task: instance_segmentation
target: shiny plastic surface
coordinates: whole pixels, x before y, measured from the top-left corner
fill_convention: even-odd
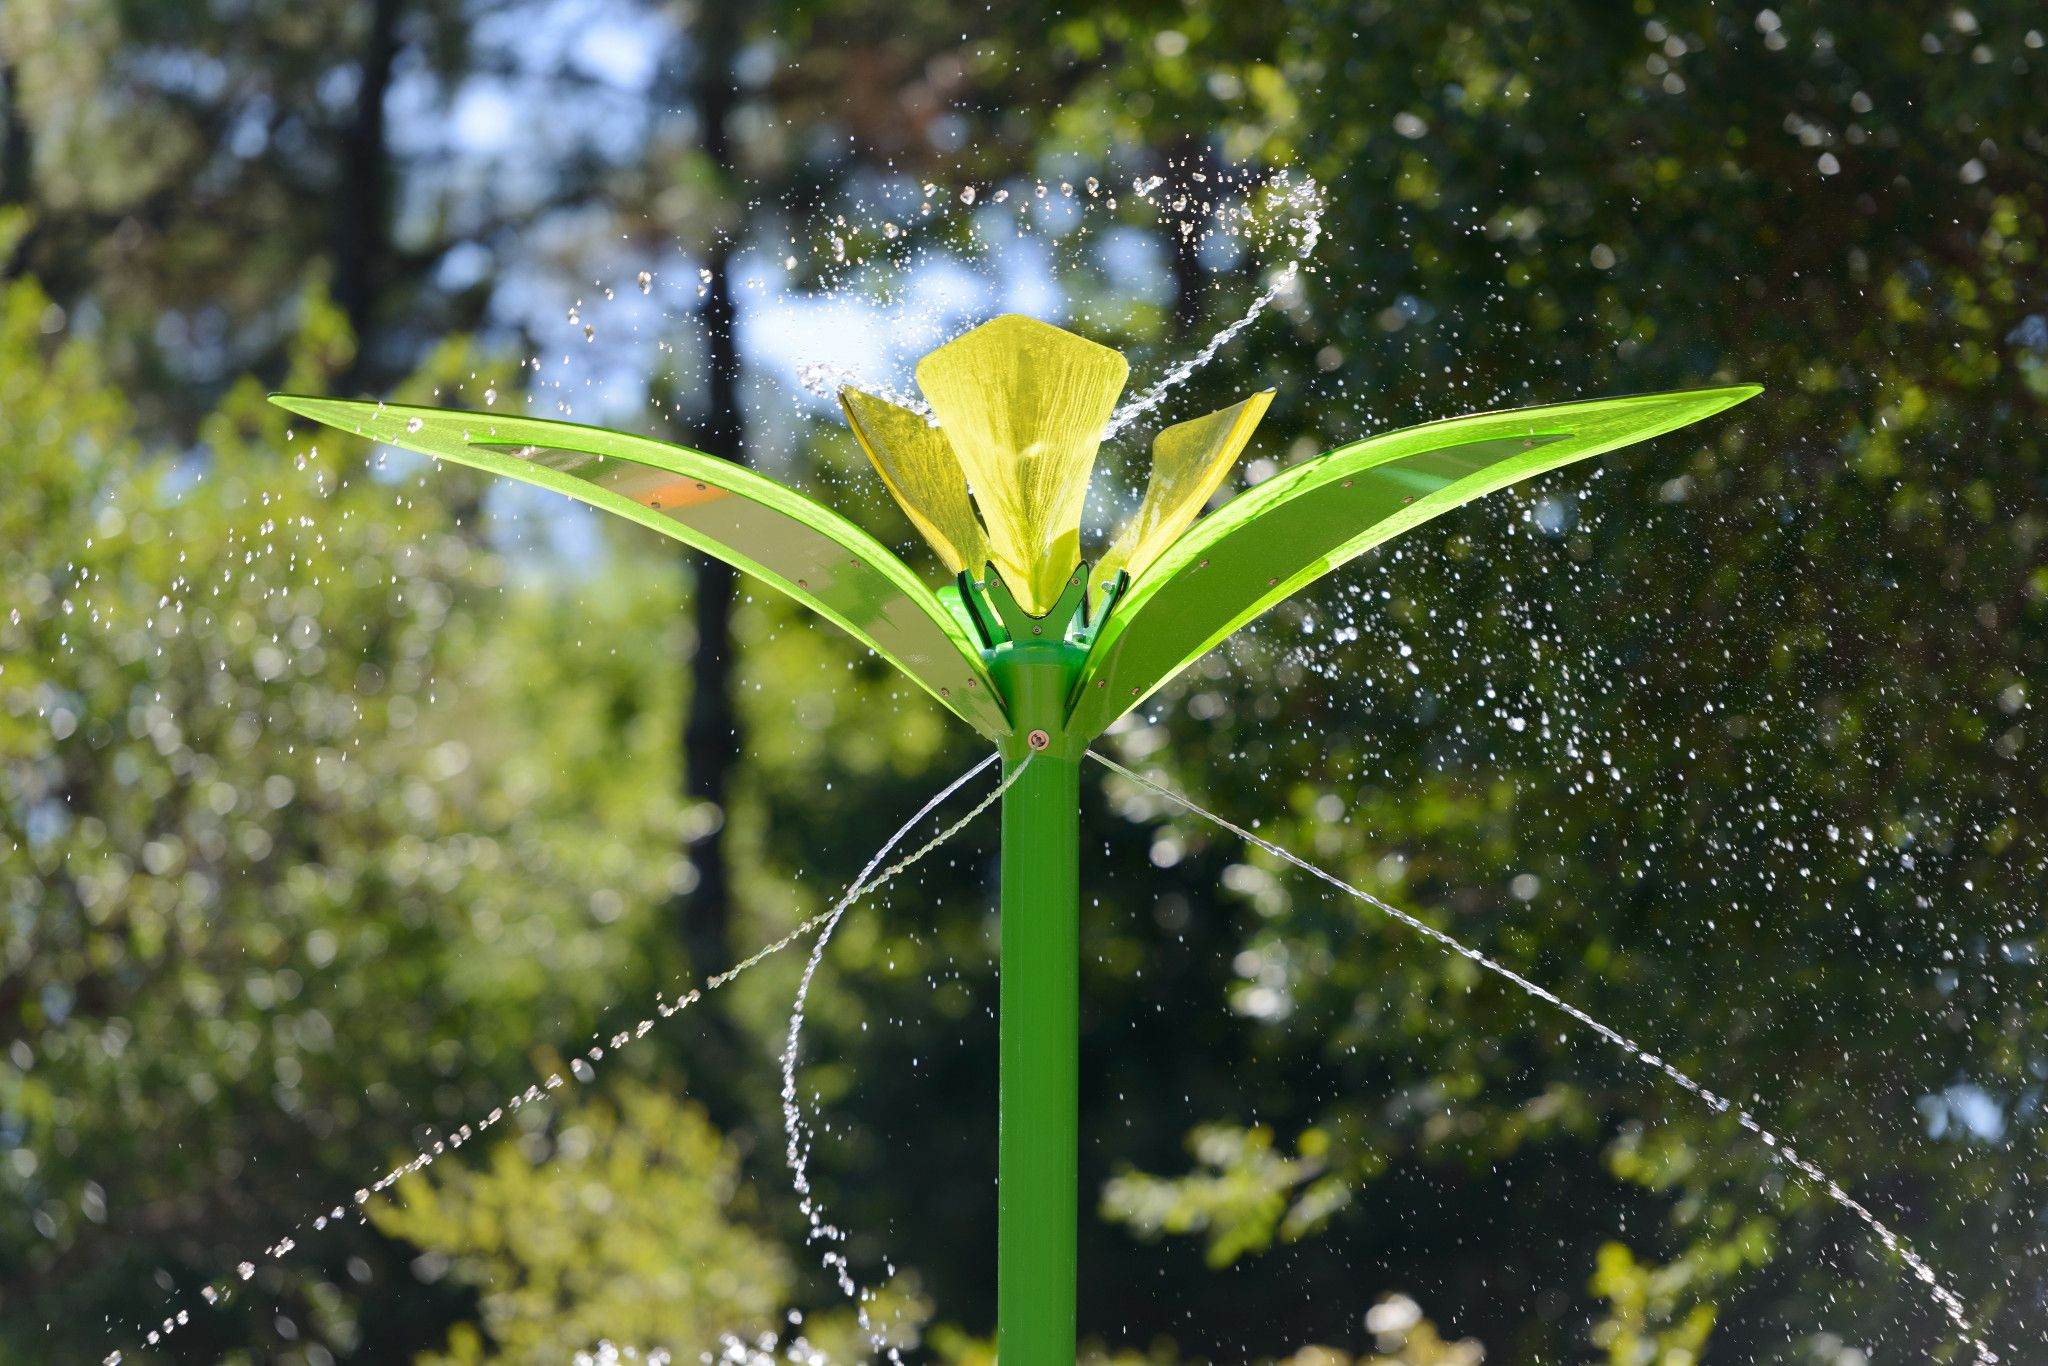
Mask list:
[[[929,424],[920,414],[848,387],[839,394],[851,430],[900,507],[951,572],[979,571],[989,560],[989,541],[970,500],[966,479],[944,431]]]
[[[1093,462],[1129,370],[1126,360],[1114,350],[1022,315],[1004,315],[976,328],[924,357],[916,368],[917,383],[939,418],[986,525],[991,559],[1020,603],[1034,616],[1048,612],[1064,590],[1070,572],[1079,560],[1079,526]]]
[[[1266,389],[1230,407],[1162,430],[1153,441],[1151,470],[1141,508],[1118,533],[1095,572],[1098,582],[1112,580],[1120,569],[1137,579],[1193,523],[1239,458],[1276,392]]]
[[[837,513],[744,467],[693,450],[638,436],[544,419],[274,394],[277,405],[338,429],[544,487],[638,522],[735,566],[819,613],[886,658],[986,737],[1001,742],[1010,729],[976,645],[958,620],[893,552]]]
[[[1098,635],[1072,702],[1066,730],[1091,738],[1198,657],[1275,604],[1377,544],[1508,484],[1699,421],[1762,392],[1749,385],[1557,405],[1467,416],[1376,436],[1327,453],[1266,481],[1192,527],[1127,591]]]

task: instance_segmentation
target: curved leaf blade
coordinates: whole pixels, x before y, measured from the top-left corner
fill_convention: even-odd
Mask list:
[[[275,394],[272,403],[340,430],[553,490],[661,532],[765,582],[836,624],[887,660],[987,737],[998,741],[1008,733],[1008,721],[980,654],[962,626],[894,553],[842,516],[788,488],[732,462],[649,438],[547,419]]]
[[[840,390],[840,399],[850,430],[903,512],[952,573],[981,568],[988,560],[988,540],[971,502],[966,478],[944,432],[914,412],[847,386]]]
[[[1070,708],[1069,732],[1092,737],[1215,645],[1280,601],[1365,551],[1419,524],[1507,485],[1701,420],[1762,392],[1748,385],[1563,404],[1465,416],[1379,435],[1329,452],[1262,483],[1184,533],[1116,605],[1093,646]]]

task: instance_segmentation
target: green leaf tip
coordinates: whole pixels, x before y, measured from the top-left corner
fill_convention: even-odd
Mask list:
[[[1759,385],[1742,384],[1473,414],[1381,434],[1350,444],[1280,472],[1187,529],[1116,605],[1096,638],[1070,704],[1068,730],[1091,738],[1214,646],[1276,604],[1366,551],[1434,517],[1516,482],[1699,422],[1762,393]]]

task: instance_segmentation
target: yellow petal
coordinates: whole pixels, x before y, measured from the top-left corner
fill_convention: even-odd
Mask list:
[[[1090,472],[1104,430],[1129,371],[1119,353],[1032,318],[1008,314],[982,325],[922,359],[916,379],[940,419],[987,527],[991,559],[1023,609],[1034,616],[1050,612],[1079,560],[1079,527]]]
[[[839,394],[851,429],[898,504],[951,571],[979,573],[988,561],[988,540],[969,499],[966,479],[944,433],[916,413],[854,389],[844,387]]]
[[[1231,407],[1164,429],[1154,438],[1152,467],[1145,496],[1138,513],[1121,529],[1094,576],[1099,581],[1113,578],[1120,567],[1136,578],[1190,526],[1235,463],[1272,400],[1275,391],[1267,389]]]

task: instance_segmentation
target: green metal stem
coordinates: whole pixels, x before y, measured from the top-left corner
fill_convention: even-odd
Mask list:
[[[1003,1366],[1072,1366],[1075,1348],[1078,1103],[1078,759],[1038,754],[1001,800],[1000,1125],[998,1295],[998,1357]]]
[[[1003,1366],[1069,1366],[1075,1360],[1079,1008],[1078,883],[1079,767],[1085,747],[1060,731],[1070,690],[1084,652],[1071,644],[1030,640],[989,651],[989,664],[1017,729],[1003,747],[1005,773],[1017,776],[1002,798],[1000,888],[1000,1107],[998,1269],[998,1357]]]

